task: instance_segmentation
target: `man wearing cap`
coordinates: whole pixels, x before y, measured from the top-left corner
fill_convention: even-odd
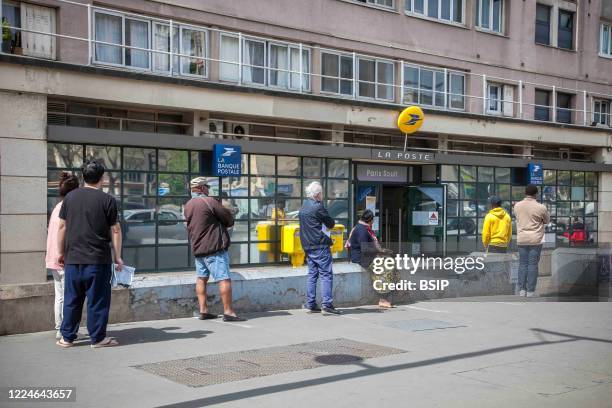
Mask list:
[[[511,218],[505,210],[501,207],[502,201],[498,196],[491,196],[489,200],[491,208],[484,220],[482,234],[482,242],[487,252],[498,253],[506,253],[508,249],[509,244],[512,234],[512,223]]]
[[[215,198],[208,197],[210,186],[205,177],[197,177],[190,181],[192,199],[186,203],[184,211],[192,252],[195,257],[196,272],[197,276],[196,289],[200,311],[199,320],[215,319],[219,316],[208,313],[206,298],[206,287],[208,280],[211,275],[218,285],[224,309],[223,321],[243,321],[244,319],[237,317],[232,305],[232,292],[229,271],[229,262],[228,249],[230,245],[228,230],[234,223],[232,211],[222,206]]]

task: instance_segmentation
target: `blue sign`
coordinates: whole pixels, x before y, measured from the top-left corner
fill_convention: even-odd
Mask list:
[[[213,147],[213,167],[212,171],[214,176],[241,176],[241,147],[234,145],[215,144]]]
[[[163,196],[167,195],[170,191],[170,188],[168,187],[158,187],[158,194],[159,196]]]
[[[528,166],[528,184],[532,184],[539,185],[543,184],[543,169],[541,163],[529,163]]]

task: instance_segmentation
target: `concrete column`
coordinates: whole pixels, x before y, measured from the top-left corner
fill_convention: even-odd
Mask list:
[[[331,139],[334,145],[338,146],[342,146],[344,141],[344,136],[343,129],[344,131],[344,126],[336,124],[332,124],[332,130]]]
[[[448,151],[448,147],[449,141],[448,135],[438,135],[438,152],[442,153],[446,153]]]
[[[603,172],[599,174],[598,187],[598,241],[600,244],[606,244],[610,245],[612,242],[612,172]],[[602,148],[595,156],[596,161],[599,163],[612,164],[612,153],[606,148]]]
[[[0,146],[0,284],[40,283],[46,281],[46,270],[44,261],[46,246],[47,209],[47,186],[46,105],[47,101],[45,96],[5,92],[0,92]]]

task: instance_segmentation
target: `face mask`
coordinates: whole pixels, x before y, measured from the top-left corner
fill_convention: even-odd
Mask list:
[[[204,196],[204,194],[199,192],[191,192],[191,196],[192,198],[196,198]]]

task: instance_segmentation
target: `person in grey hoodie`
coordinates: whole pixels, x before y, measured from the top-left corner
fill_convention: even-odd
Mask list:
[[[517,243],[519,251],[519,260],[518,283],[520,296],[535,297],[538,272],[538,265],[544,240],[545,227],[550,221],[550,217],[545,206],[537,202],[536,197],[538,193],[538,187],[530,183],[525,190],[526,197],[521,201],[515,204],[513,210],[516,217],[517,231]]]

